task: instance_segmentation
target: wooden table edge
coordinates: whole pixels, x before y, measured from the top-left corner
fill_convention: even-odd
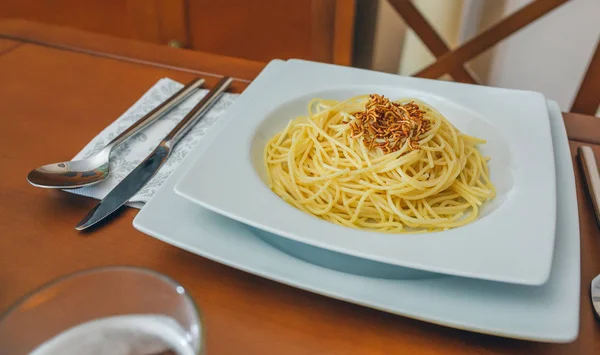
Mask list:
[[[233,76],[235,80],[248,83],[254,79],[264,67],[266,63],[202,52],[164,46],[109,36],[62,27],[49,25],[18,19],[0,20],[0,38],[17,41],[27,44],[32,44],[107,58],[206,76],[221,77],[225,67],[228,71],[227,75]],[[186,55],[181,55],[182,51]]]

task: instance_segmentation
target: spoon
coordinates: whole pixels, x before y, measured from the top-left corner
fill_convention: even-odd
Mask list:
[[[578,154],[585,183],[594,208],[594,211],[598,225],[600,226],[600,176],[597,164],[593,150],[588,146],[580,146],[578,149]],[[600,319],[600,275],[598,275],[592,280],[590,289],[591,299],[596,316]]]
[[[111,151],[133,135],[148,126],[190,96],[198,88],[204,83],[205,79],[197,78],[190,82],[184,87],[121,133],[105,146],[101,151],[94,155],[82,160],[60,162],[41,166],[33,170],[28,174],[27,179],[34,186],[45,188],[56,188],[65,189],[82,187],[98,183],[107,178],[109,174],[109,159]]]

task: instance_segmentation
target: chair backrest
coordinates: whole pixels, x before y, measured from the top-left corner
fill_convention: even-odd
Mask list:
[[[436,31],[410,0],[389,0],[391,5],[437,59],[434,63],[415,74],[415,76],[435,79],[445,74],[449,74],[455,81],[477,84],[478,80],[475,75],[464,66],[465,62],[471,60],[491,47],[570,0],[537,0],[523,7],[452,51]],[[592,59],[571,110],[575,112],[594,115],[600,103],[600,43]]]
[[[593,115],[597,113],[600,106],[600,41],[599,41],[582,81],[575,99],[571,108],[571,112]]]

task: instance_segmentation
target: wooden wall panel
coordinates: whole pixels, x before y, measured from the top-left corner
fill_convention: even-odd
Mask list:
[[[0,18],[21,18],[43,23],[69,27],[126,38],[137,38],[135,27],[128,11],[129,1],[115,0],[0,0]]]
[[[0,0],[0,18],[20,18],[43,23],[69,27],[122,38],[133,39],[160,44],[167,44],[173,40],[183,43],[187,41],[184,10],[184,0]]]
[[[132,0],[0,0],[0,18],[20,18],[37,22],[68,27],[124,38],[160,44],[170,44],[195,50],[260,61],[268,61],[274,58],[300,58],[351,65],[355,6],[355,0]]]
[[[356,13],[356,0],[336,0],[333,49],[333,62],[342,65],[352,65],[353,47],[354,33]]]
[[[190,35],[190,45],[192,49],[262,61],[268,61],[274,58],[303,58],[329,62],[333,61],[333,49],[335,24],[336,0],[275,0],[263,1],[229,0],[216,1],[212,0],[187,0]]]

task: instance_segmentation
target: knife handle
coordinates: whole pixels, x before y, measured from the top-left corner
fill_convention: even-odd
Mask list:
[[[174,147],[183,136],[185,136],[198,120],[211,108],[214,103],[216,103],[222,93],[225,92],[233,81],[232,77],[223,77],[202,99],[174,128],[165,138],[164,141],[170,148]]]
[[[136,133],[142,130],[179,104],[193,93],[204,84],[205,80],[201,78],[198,78],[191,81],[161,104],[152,110],[116,137],[110,142],[107,145],[104,149],[111,150]]]
[[[593,150],[588,146],[580,146],[578,149],[578,155],[583,173],[584,177],[584,181],[592,201],[597,224],[600,226],[600,175],[598,171],[598,167]]]

